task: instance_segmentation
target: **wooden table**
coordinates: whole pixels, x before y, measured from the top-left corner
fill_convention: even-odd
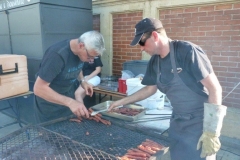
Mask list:
[[[94,92],[99,94],[99,104],[102,100],[102,99],[106,97],[106,96],[110,96],[110,100],[112,100],[112,96],[113,97],[123,98],[127,96],[126,94],[114,91],[106,90],[96,87],[94,87],[93,90]],[[105,96],[100,95],[102,94]]]

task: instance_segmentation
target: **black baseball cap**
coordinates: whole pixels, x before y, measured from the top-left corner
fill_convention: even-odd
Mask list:
[[[133,40],[130,45],[133,46],[137,45],[141,39],[144,33],[153,31],[160,28],[163,28],[162,22],[160,20],[153,18],[146,18],[140,21],[140,22],[136,24],[135,29],[135,36]]]

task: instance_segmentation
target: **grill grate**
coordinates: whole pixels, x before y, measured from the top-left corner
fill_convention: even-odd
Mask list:
[[[113,160],[118,159],[112,155],[106,153],[93,148],[84,144],[77,142],[66,137],[43,128],[38,126],[30,126],[21,129],[1,139],[0,140],[0,159],[5,160],[37,160],[74,160],[78,159],[87,160],[97,160],[95,159],[104,160]]]
[[[140,144],[147,139],[153,140],[165,146],[169,146],[169,142],[163,139],[159,136],[158,138],[148,135],[141,133],[142,132],[132,130],[122,127],[113,124],[109,126],[89,120],[83,120],[85,121],[80,123],[72,122],[68,120],[62,120],[64,121],[57,122],[50,124],[43,126],[50,130],[61,134],[69,137],[74,140],[88,145],[92,147],[103,151],[110,154],[117,156],[121,156],[126,153],[128,149],[132,148],[136,148],[136,146]],[[86,132],[89,132],[89,135],[86,135]]]

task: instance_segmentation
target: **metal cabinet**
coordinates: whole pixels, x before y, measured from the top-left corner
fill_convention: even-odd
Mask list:
[[[79,37],[83,33],[87,31],[92,30],[92,1],[88,0],[59,0],[55,1],[43,0],[0,0],[0,54],[17,54],[26,55],[28,59],[28,67],[29,81],[35,81],[34,76],[38,69],[38,67],[46,49],[51,45],[59,41],[66,39]]]

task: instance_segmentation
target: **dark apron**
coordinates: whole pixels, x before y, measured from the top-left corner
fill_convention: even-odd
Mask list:
[[[186,86],[178,74],[175,59],[173,43],[169,41],[170,45],[170,55],[171,61],[174,77],[171,81],[166,84],[161,83],[159,77],[160,79],[161,74],[159,71],[159,65],[158,67],[157,86],[160,91],[166,94],[166,95],[170,101],[173,108],[172,116],[170,122],[169,132],[169,136],[172,140],[170,147],[170,154],[172,160],[205,160],[203,159],[211,160],[215,160],[215,154],[212,159],[206,158],[200,158],[201,149],[196,151],[198,141],[203,131],[203,111],[204,107],[203,105],[207,100],[207,98],[196,93]],[[186,72],[183,69],[182,72]]]
[[[65,117],[69,116],[73,114],[69,108],[65,106],[49,102],[35,95],[34,98],[34,107],[35,117],[36,123],[41,123],[59,118]],[[60,94],[75,99],[75,94],[74,96],[75,91],[79,85],[79,84],[76,80],[76,83],[74,83],[70,86],[66,87],[63,87],[51,86],[51,88]]]

